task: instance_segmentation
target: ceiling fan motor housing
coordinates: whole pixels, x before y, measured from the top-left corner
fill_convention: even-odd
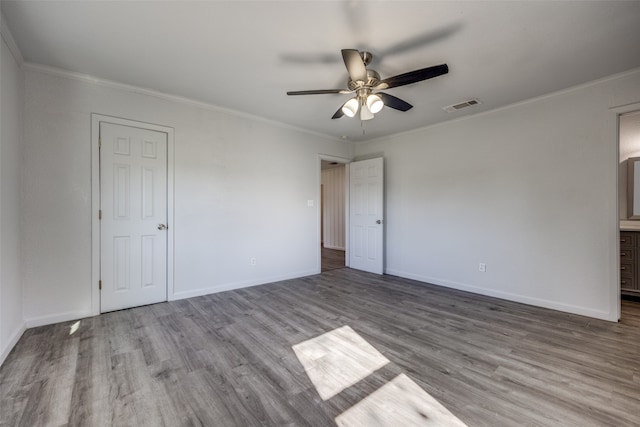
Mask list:
[[[370,88],[375,87],[380,80],[380,74],[376,71],[371,69],[367,69],[367,81],[363,82],[350,80],[348,82],[348,86],[349,90],[354,91],[363,87]]]

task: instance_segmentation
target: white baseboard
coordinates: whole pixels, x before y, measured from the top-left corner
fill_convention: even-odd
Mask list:
[[[72,312],[68,312],[45,316],[31,318],[25,319],[25,323],[27,328],[32,328],[52,324],[74,320],[76,320],[88,317],[92,317],[94,315],[89,311],[74,311]]]
[[[445,287],[506,300],[554,310],[610,321],[617,322],[616,316],[608,311],[597,310],[534,297],[527,296],[479,287],[438,278],[420,275],[392,269],[388,269],[384,272],[387,274]]]
[[[321,273],[316,270],[311,270],[302,272],[294,273],[281,276],[276,276],[247,281],[229,283],[211,287],[179,292],[175,292],[173,296],[169,298],[170,301],[183,299],[217,293],[232,290],[244,288],[266,284],[280,281],[293,279],[313,275]]]
[[[169,301],[177,300],[237,289],[297,278],[311,275],[320,274],[319,270],[310,270],[286,275],[263,278],[249,281],[235,282],[212,287],[174,293],[173,297],[169,296]],[[86,318],[94,316],[89,309],[86,311],[74,311],[45,316],[29,318],[25,319],[25,329]]]
[[[332,245],[326,245],[325,243],[324,248],[329,249],[331,249],[345,251],[345,247],[334,246]]]
[[[1,349],[0,358],[0,365],[1,367],[11,351],[15,346],[26,330],[26,326],[24,323],[18,326],[18,327],[11,336],[5,347]]]

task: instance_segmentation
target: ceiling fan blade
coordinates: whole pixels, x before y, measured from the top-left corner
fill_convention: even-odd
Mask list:
[[[342,52],[343,59],[351,80],[355,82],[356,81],[360,81],[367,82],[367,73],[366,68],[358,50],[352,49],[344,49],[340,52]]]
[[[350,91],[342,89],[329,89],[327,90],[316,90],[294,91],[289,91],[288,90],[287,95],[303,95],[324,94],[332,94],[351,93]]]
[[[383,89],[396,87],[410,84],[418,82],[445,74],[449,71],[447,64],[442,64],[435,66],[429,67],[422,69],[416,70],[388,78],[381,81],[376,87],[376,89]]]
[[[342,105],[334,114],[331,118],[332,119],[336,119],[341,118],[344,114],[344,112],[342,110]]]
[[[381,92],[377,92],[376,94],[381,97],[382,100],[385,106],[404,112],[414,107],[413,106],[401,99],[391,95]]]

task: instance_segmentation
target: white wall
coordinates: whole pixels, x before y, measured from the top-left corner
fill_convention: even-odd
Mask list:
[[[338,166],[322,170],[322,180],[324,196],[323,205],[323,218],[324,224],[323,231],[324,235],[323,237],[324,247],[334,249],[345,250],[345,165]]]
[[[319,272],[319,192],[318,153],[352,158],[352,148],[342,142],[245,116],[120,88],[57,75],[26,66],[24,221],[25,318],[30,326],[91,315],[91,186],[90,113],[96,113],[163,125],[175,128],[175,253],[174,298],[187,297]],[[257,257],[257,266],[250,266],[250,257]],[[317,200],[313,208],[307,207],[307,200]]]
[[[23,299],[21,283],[20,252],[20,179],[21,147],[23,120],[24,80],[20,69],[5,41],[5,37],[10,37],[3,27],[0,57],[0,214],[0,365],[4,360],[24,331],[23,310]]]
[[[384,155],[387,173],[387,273],[611,320],[615,302],[610,291],[616,279],[616,182],[617,144],[608,124],[610,107],[640,101],[640,73],[634,73],[493,112],[357,146],[359,158]],[[174,127],[175,131],[175,299],[318,272],[318,208],[307,208],[307,201],[318,198],[318,153],[350,159],[354,153],[348,144],[249,117],[103,84],[50,74],[29,66],[25,72],[25,107],[22,222],[24,317],[30,326],[91,315],[91,226],[90,113],[100,113]],[[477,272],[478,261],[487,263],[487,273]],[[250,256],[258,259],[255,268],[249,265]]]
[[[640,101],[640,71],[620,76],[491,112],[360,145],[356,149],[356,159],[384,155],[386,174],[386,273],[493,296],[611,320],[617,320],[617,181],[618,150],[611,108]],[[487,263],[487,273],[478,272],[479,262]]]

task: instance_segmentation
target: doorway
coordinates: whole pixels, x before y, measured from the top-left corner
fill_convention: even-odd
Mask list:
[[[92,244],[92,310],[94,314],[170,300],[173,292],[173,129],[167,127],[107,116],[92,114]]]
[[[620,229],[620,258],[619,262],[620,274],[620,297],[625,305],[625,301],[640,302],[640,224],[638,210],[638,195],[640,194],[638,166],[640,159],[640,111],[630,111],[618,115],[619,170],[618,183],[618,190]]]
[[[348,199],[347,178],[347,165],[338,161],[320,159],[321,179],[320,206],[321,272],[333,270],[346,267],[347,233],[347,221],[346,208]]]
[[[384,207],[384,159],[381,157],[351,162],[343,159],[320,155],[319,200],[319,256],[319,273],[337,268],[348,267],[377,274],[384,274],[385,232]],[[323,266],[322,251],[338,257],[338,263],[330,263],[327,256]],[[330,202],[330,189],[333,185],[339,195],[334,197],[335,205]],[[331,174],[339,175],[335,182],[330,184],[330,179],[322,178]],[[340,226],[330,225],[331,215],[339,222]],[[331,253],[326,249],[341,251],[344,246],[344,255],[338,252]],[[340,261],[344,257],[344,266]],[[323,173],[323,163],[325,168]]]

